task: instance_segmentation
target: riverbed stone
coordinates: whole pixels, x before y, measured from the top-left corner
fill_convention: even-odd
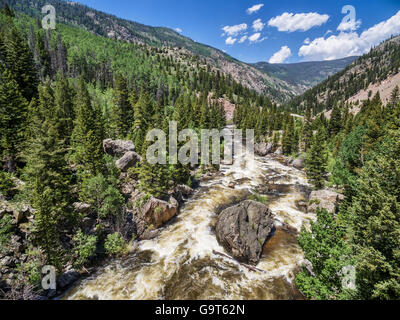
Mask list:
[[[80,274],[75,270],[73,269],[64,273],[58,277],[57,282],[57,288],[60,289],[64,289],[70,286],[71,285],[80,278]]]
[[[225,209],[219,216],[216,227],[216,234],[219,242],[234,258],[240,262],[256,265],[259,261],[262,253],[263,246],[275,229],[274,222],[274,214],[270,211],[268,207],[261,203],[249,200],[247,200],[235,206]]]
[[[267,155],[272,152],[273,148],[273,144],[271,143],[267,143],[263,142],[261,143],[255,144],[255,146],[254,150],[257,155],[262,157]]]
[[[304,159],[300,158],[295,159],[292,163],[292,166],[297,169],[300,170],[304,169],[305,167],[305,163]]]

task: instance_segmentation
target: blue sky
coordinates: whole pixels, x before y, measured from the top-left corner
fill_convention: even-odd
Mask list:
[[[113,14],[119,17],[149,25],[169,27],[194,40],[223,50],[237,59],[247,62],[269,61],[273,63],[288,63],[317,60],[328,60],[366,53],[369,49],[394,34],[400,34],[400,0],[376,0],[372,1],[362,0],[283,0],[273,1],[253,0],[145,0],[77,0],[80,2],[98,10]],[[353,9],[347,9],[344,15],[341,8],[350,4],[355,10],[355,15],[351,16]],[[343,20],[347,15],[348,19],[342,24]]]

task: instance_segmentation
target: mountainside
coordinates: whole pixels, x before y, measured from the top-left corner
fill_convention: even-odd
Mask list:
[[[268,95],[271,99],[279,103],[289,100],[299,93],[296,86],[259,70],[252,66],[239,61],[219,50],[203,44],[198,43],[188,38],[183,36],[171,29],[162,27],[152,27],[119,18],[90,8],[75,2],[68,2],[60,0],[0,0],[1,8],[6,3],[16,10],[37,18],[42,18],[41,8],[49,3],[55,7],[57,15],[57,21],[79,27],[96,34],[113,39],[122,40],[132,43],[160,48],[164,47],[175,48],[171,53],[188,55],[194,58],[200,58],[203,62],[212,66],[226,75],[230,75],[234,80],[259,93]]]
[[[395,76],[399,73],[400,63],[400,35],[385,41],[365,55],[359,58],[342,71],[331,77],[307,91],[302,95],[295,98],[288,104],[288,108],[294,112],[303,112],[307,107],[311,107],[315,113],[328,109],[332,109],[335,104],[349,102],[370,98],[379,91],[388,91],[394,88],[397,82]],[[385,82],[390,82],[390,88],[385,87]]]
[[[288,83],[293,86],[298,94],[303,94],[306,90],[311,88],[344,69],[359,57],[348,57],[342,59],[327,61],[322,61],[306,62],[290,64],[272,64],[265,62],[260,62],[253,65],[261,71]]]

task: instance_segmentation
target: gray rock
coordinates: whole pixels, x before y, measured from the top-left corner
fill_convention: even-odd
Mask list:
[[[81,202],[77,202],[73,204],[73,206],[76,212],[81,213],[89,213],[92,207],[90,204],[88,204]]]
[[[279,147],[275,152],[274,154],[277,155],[283,155],[283,148],[281,147]]]
[[[179,204],[177,200],[171,196],[170,197],[168,202],[153,197],[148,200],[142,207],[137,209],[136,213],[133,218],[136,227],[137,235],[140,240],[144,240],[149,238],[149,234],[153,234],[155,229],[158,229],[165,225],[165,224],[178,214],[179,210]],[[136,195],[132,195],[132,201],[140,201],[141,193]]]
[[[15,262],[13,257],[7,256],[1,259],[0,260],[0,265],[1,269],[5,268],[6,267],[15,267]]]
[[[295,159],[292,163],[292,166],[297,169],[300,170],[304,169],[305,165],[305,163],[303,159],[299,158]]]
[[[128,152],[134,152],[135,150],[135,146],[133,142],[132,141],[118,140],[117,140],[108,139],[103,141],[103,148],[106,153],[112,156],[118,157],[119,158],[123,156]]]
[[[264,143],[260,143],[256,144],[254,149],[255,153],[259,156],[265,156],[271,153],[273,149],[273,144],[271,143],[266,144],[268,143],[262,142]]]
[[[318,208],[325,209],[330,213],[335,213],[337,202],[344,200],[344,195],[337,192],[329,189],[314,191],[310,194],[309,200],[308,211],[311,212],[316,213]]]
[[[136,153],[131,151],[132,152],[127,152],[123,157],[116,162],[116,166],[122,171],[126,171],[142,161],[142,157]]]
[[[191,188],[185,185],[179,185],[169,192],[169,196],[170,195],[174,198],[181,204],[188,200],[189,196],[193,194],[194,190]]]
[[[262,253],[263,245],[274,230],[274,222],[273,213],[263,204],[251,200],[247,200],[233,207],[226,209],[220,214],[216,227],[217,238],[220,244],[236,259],[240,262],[256,265],[259,261]]]
[[[57,289],[64,289],[71,285],[72,284],[80,278],[80,274],[75,270],[72,269],[64,273],[58,277],[57,282]]]

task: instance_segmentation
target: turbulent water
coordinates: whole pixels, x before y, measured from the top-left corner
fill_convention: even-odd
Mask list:
[[[66,295],[64,299],[117,299],[121,300],[168,299],[240,300],[249,299],[267,300],[272,299],[302,299],[294,283],[295,273],[304,259],[295,237],[279,228],[281,222],[300,230],[303,224],[307,225],[315,217],[297,210],[296,202],[305,198],[305,191],[308,187],[306,177],[301,171],[285,166],[270,158],[251,158],[243,153],[235,157],[236,161],[241,160],[241,165],[223,166],[220,175],[206,182],[202,182],[201,186],[181,210],[179,216],[166,227],[158,238],[140,243],[139,247],[126,258],[115,261],[100,269],[92,276],[82,281]],[[268,207],[275,213],[277,222],[277,231],[264,247],[263,256],[257,267],[260,271],[252,271],[230,259],[214,254],[214,252],[226,253],[217,241],[214,229],[217,219],[217,214],[221,209],[246,198],[252,193],[262,193],[265,186],[272,181],[276,185],[275,192],[268,196]],[[232,183],[236,184],[234,189],[230,188]]]

